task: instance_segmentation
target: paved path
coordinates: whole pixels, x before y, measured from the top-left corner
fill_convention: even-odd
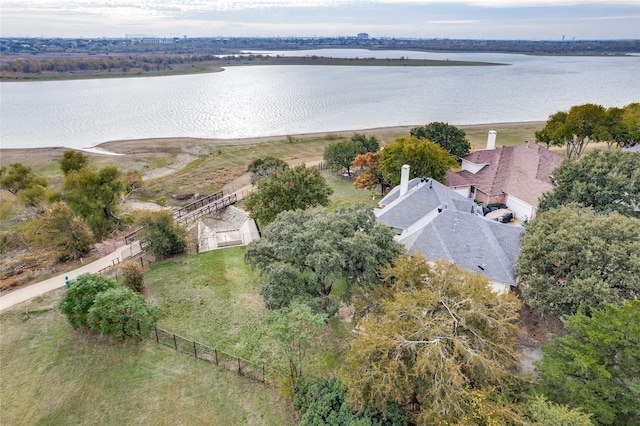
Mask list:
[[[103,269],[118,263],[140,252],[139,242],[136,242],[128,246],[119,248],[116,251],[93,262],[76,269],[37,283],[15,290],[0,297],[0,312],[10,308],[17,304],[27,301],[51,291],[65,286],[65,275],[72,281],[79,275],[86,273],[96,273]]]

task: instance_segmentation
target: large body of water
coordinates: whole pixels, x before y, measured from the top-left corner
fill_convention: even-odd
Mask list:
[[[60,146],[72,148],[89,148],[106,141],[163,137],[237,138],[362,129],[403,125],[421,125],[434,121],[444,121],[455,125],[546,120],[550,114],[584,103],[594,103],[609,107],[621,107],[633,102],[640,102],[640,56],[624,57],[552,57],[503,54],[439,54],[419,52],[347,50],[327,50],[300,52],[272,52],[280,54],[396,58],[401,56],[415,58],[488,61],[511,64],[507,66],[475,67],[254,66],[228,68],[222,72],[196,75],[65,81],[0,83],[0,148],[26,148]]]

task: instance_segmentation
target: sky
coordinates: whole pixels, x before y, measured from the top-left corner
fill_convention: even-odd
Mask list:
[[[66,37],[73,38],[124,37],[128,34],[145,34],[161,37],[308,37],[353,36],[359,33],[368,33],[370,37],[524,40],[549,40],[640,39],[640,0],[345,0],[3,0],[0,4],[0,37]]]

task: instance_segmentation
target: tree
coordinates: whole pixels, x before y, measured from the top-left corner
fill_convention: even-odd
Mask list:
[[[401,167],[406,164],[410,166],[410,178],[423,177],[430,177],[440,182],[444,182],[445,172],[450,169],[457,166],[457,160],[445,150],[435,143],[425,139],[419,139],[415,137],[405,137],[398,139],[393,143],[386,146],[381,152],[379,163],[382,171],[386,173],[390,184],[393,186],[400,184]]]
[[[603,106],[592,104],[583,104],[585,105],[574,106],[570,108],[569,112],[557,112],[549,117],[544,128],[536,133],[536,141],[551,145],[561,146],[566,144],[566,158],[580,158],[584,150],[591,141],[599,141],[606,140],[608,135],[606,123],[606,111]]]
[[[26,190],[35,186],[47,187],[47,181],[42,177],[34,174],[31,167],[27,167],[20,163],[12,163],[7,170],[4,166],[0,175],[0,187],[7,190],[12,194],[17,195],[19,191]]]
[[[120,173],[117,168],[109,166],[96,171],[86,168],[71,171],[65,176],[63,184],[63,198],[72,210],[86,221],[97,240],[105,237],[119,223],[118,212],[118,200],[124,186],[120,178]]]
[[[624,143],[623,147],[631,147],[640,143],[640,103],[632,103],[626,106],[625,106],[622,118],[622,122],[625,129],[625,134],[627,135],[627,139]]]
[[[140,340],[145,337],[149,337],[157,321],[157,308],[149,303],[140,295],[125,287],[118,287],[111,288],[97,294],[88,314],[88,319],[91,329],[103,335],[124,339],[130,337]]]
[[[341,382],[335,377],[320,377],[309,379],[300,378],[296,383],[298,388],[294,400],[294,408],[302,413],[300,426],[341,426],[345,425],[356,426],[400,426],[409,424],[406,415],[397,404],[390,404],[386,416],[369,407],[365,408],[360,414],[351,410],[347,403],[345,389]]]
[[[607,303],[620,304],[625,300],[640,298],[640,219],[630,218],[614,213],[607,215],[596,214],[590,209],[578,209],[574,205],[546,211],[530,223],[522,237],[520,254],[516,263],[516,272],[521,281],[519,285],[525,302],[542,313],[550,313],[558,316],[574,314],[580,305],[594,309],[602,309]]]
[[[126,287],[137,293],[143,293],[144,289],[144,271],[142,267],[138,263],[129,260],[122,263],[120,267],[122,275],[122,284]]]
[[[640,350],[640,300],[625,302],[620,308],[607,304],[602,311],[593,311],[590,317],[581,312],[567,318],[565,326],[569,333],[564,337],[552,336],[550,344],[542,347],[543,358],[535,363],[538,374],[539,389],[551,400],[557,403],[577,407],[588,413],[593,413],[598,424],[611,425],[627,425],[640,424]]]
[[[415,128],[410,131],[410,135],[419,139],[426,139],[434,142],[446,150],[452,155],[456,157],[462,157],[470,153],[471,147],[467,139],[464,131],[450,124],[442,122],[433,122],[424,126]]]
[[[591,419],[592,415],[585,413],[579,409],[571,408],[566,405],[556,404],[547,400],[543,395],[536,395],[529,400],[526,405],[528,417],[533,421],[533,425],[546,426],[593,426]]]
[[[88,317],[89,311],[93,305],[97,295],[109,289],[118,287],[117,283],[103,276],[94,274],[83,274],[73,281],[68,289],[62,297],[59,306],[60,310],[66,317],[72,328],[76,329],[89,327]]]
[[[391,229],[377,222],[371,208],[356,205],[352,206],[340,206],[332,212],[324,210],[282,212],[264,231],[262,238],[250,244],[245,255],[246,260],[262,272],[264,279],[262,294],[268,309],[277,309],[288,306],[293,300],[301,300],[318,310],[333,314],[337,309],[337,302],[328,298],[335,283],[344,280],[347,288],[344,297],[349,299],[352,285],[379,282],[378,275],[380,267],[390,262],[405,250],[394,239]]]
[[[584,207],[591,207],[597,212],[607,212],[616,211],[627,216],[640,217],[640,155],[622,151],[613,151],[593,150],[583,155],[580,160],[567,159],[553,171],[554,188],[542,195],[539,204],[539,211],[545,211],[572,203],[576,203]]]
[[[303,366],[307,351],[318,334],[327,321],[327,316],[324,314],[314,313],[309,306],[298,303],[293,303],[287,307],[271,312],[265,321],[268,327],[268,334],[278,343],[278,347],[286,358],[292,387],[294,387],[296,380],[303,375]]]
[[[323,158],[328,168],[335,172],[342,172],[343,169],[350,175],[351,173],[350,166],[362,149],[360,143],[352,140],[342,140],[330,144],[325,147],[323,155]]]
[[[384,173],[380,170],[379,163],[380,153],[376,152],[369,152],[367,153],[358,155],[352,164],[353,167],[359,167],[365,169],[365,172],[357,177],[354,186],[357,188],[368,189],[372,190],[379,186],[381,194],[382,195],[388,187]]]
[[[398,258],[394,265],[383,270],[383,278],[391,290],[390,296],[379,300],[379,306],[359,322],[344,365],[338,375],[347,389],[348,399],[352,408],[360,410],[369,405],[383,412],[391,402],[407,407],[411,407],[415,423],[422,424],[504,424],[518,419],[517,408],[502,395],[515,380],[513,370],[517,363],[519,356],[515,347],[518,329],[515,324],[520,304],[516,296],[510,293],[498,294],[492,290],[487,278],[479,274],[473,274],[447,262],[436,262],[432,267],[425,257],[417,255]]]
[[[360,147],[357,154],[365,154],[369,152],[377,152],[379,149],[379,142],[375,136],[371,136],[368,138],[363,134],[354,133],[350,140],[360,145]]]
[[[273,221],[280,212],[291,210],[302,210],[317,206],[327,206],[329,202],[329,196],[334,192],[328,185],[318,169],[309,169],[302,165],[292,168],[274,171],[267,177],[258,181],[258,188],[248,195],[244,200],[246,208],[250,211],[251,216],[264,226]]]
[[[77,171],[87,166],[88,162],[88,157],[79,151],[71,150],[66,150],[63,155],[59,160],[60,167],[64,175],[66,175],[72,171]]]
[[[135,223],[142,229],[138,232],[138,238],[143,249],[152,254],[159,259],[178,254],[183,253],[187,245],[186,230],[175,224],[173,217],[171,213],[165,210],[154,212],[146,212],[141,215]]]
[[[278,170],[284,170],[289,168],[289,165],[284,161],[280,159],[270,156],[266,156],[253,160],[248,166],[247,170],[251,175],[251,184],[256,185],[257,181],[268,176],[272,172]]]
[[[93,241],[93,236],[90,229],[84,221],[73,213],[65,203],[58,202],[53,204],[45,211],[44,215],[27,224],[27,236],[38,246],[47,250],[52,250],[56,253],[59,260],[76,259],[88,253],[92,247]]]

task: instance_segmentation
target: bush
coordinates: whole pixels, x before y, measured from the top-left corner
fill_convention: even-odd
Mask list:
[[[144,271],[142,267],[137,263],[132,261],[125,261],[121,266],[121,271],[123,280],[122,284],[126,287],[132,290],[137,293],[143,293],[144,287]]]
[[[89,311],[93,305],[97,295],[109,289],[118,287],[117,283],[103,276],[94,274],[86,274],[80,276],[77,280],[71,283],[70,287],[64,294],[59,305],[60,311],[64,314],[71,325],[74,329],[85,328],[89,328],[88,317]]]

